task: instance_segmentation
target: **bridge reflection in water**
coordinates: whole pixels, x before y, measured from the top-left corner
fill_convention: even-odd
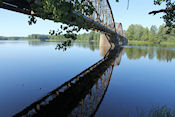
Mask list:
[[[119,65],[120,63],[123,52],[123,48],[121,47],[109,48],[108,46],[101,46],[100,48],[100,52],[102,56],[105,55],[104,58],[99,61],[76,76],[63,84],[39,100],[30,105],[20,112],[13,116],[15,117],[28,116],[44,117],[63,116],[94,116],[97,111],[104,97],[110,82],[111,76],[113,71],[114,65]],[[110,49],[106,52],[106,48]]]

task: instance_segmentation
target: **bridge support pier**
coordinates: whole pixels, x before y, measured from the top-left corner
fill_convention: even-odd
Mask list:
[[[111,46],[105,34],[100,34],[100,41],[99,46],[100,52],[100,56],[103,56],[104,57],[110,48]]]
[[[113,36],[108,36],[108,37],[104,34],[100,34],[100,42],[99,46],[100,50],[100,56],[105,56],[105,55],[108,51],[110,48],[114,48],[114,47],[119,45],[119,37]]]
[[[110,47],[111,46],[105,34],[100,34],[100,46],[109,46]]]

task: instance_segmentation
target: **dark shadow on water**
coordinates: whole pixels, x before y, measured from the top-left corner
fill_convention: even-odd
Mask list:
[[[123,48],[121,47],[117,47],[113,48],[110,48],[105,55],[104,58],[99,61],[76,76],[49,93],[45,96],[39,100],[33,103],[29,106],[24,109],[20,112],[13,116],[16,117],[26,116],[41,117],[52,117],[59,116],[63,117],[68,116],[94,116],[103,100],[109,84],[114,66],[115,65],[119,65],[121,60],[121,57],[123,53]]]

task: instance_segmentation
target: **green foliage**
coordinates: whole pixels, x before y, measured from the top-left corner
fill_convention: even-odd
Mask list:
[[[165,23],[165,27],[168,27],[168,29],[166,33],[169,34],[174,27],[175,29],[175,1],[173,0],[154,0],[154,4],[156,5],[160,5],[164,3],[165,5],[166,3],[166,8],[162,9],[156,11],[151,11],[151,9],[150,10],[151,12],[148,14],[154,14],[154,15],[159,13],[163,13],[165,14],[161,17],[163,18]],[[127,10],[129,6],[129,0],[128,1]],[[116,0],[116,2],[119,2],[119,0]]]
[[[158,41],[156,39],[157,31],[157,27],[154,25],[152,25],[149,32],[149,40],[152,41]]]
[[[41,0],[40,2],[36,3],[37,2],[30,3],[30,7],[31,9],[34,13],[35,14],[30,16],[29,17],[29,25],[34,24],[35,24],[37,20],[36,19],[34,16],[35,15],[45,20],[46,19],[50,19],[54,21],[55,22],[60,22],[64,24],[67,24],[67,26],[63,27],[64,26],[60,26],[57,31],[55,30],[51,30],[49,33],[49,34],[57,36],[58,35],[63,34],[66,38],[75,40],[76,38],[77,40],[77,34],[75,34],[81,30],[79,29],[84,29],[88,30],[93,28],[93,26],[89,24],[84,23],[84,21],[82,17],[75,14],[75,11],[87,15],[92,15],[95,9],[93,6],[91,1],[79,0],[72,0],[68,1],[64,0]],[[57,47],[62,47],[62,45],[66,45],[68,44],[63,44]],[[64,42],[66,43],[70,43],[69,40],[68,42]],[[65,31],[66,33],[66,34],[64,33]]]
[[[150,41],[155,43],[166,42],[175,42],[175,28],[173,28],[169,34],[166,33],[168,29],[169,28],[167,28],[163,25],[160,26],[158,30],[157,27],[154,25],[150,27],[152,28],[148,29],[147,26],[145,29],[143,26],[139,25],[132,25],[134,24],[130,25],[127,31],[126,30],[126,35],[127,39],[131,40],[144,41]]]
[[[148,28],[144,28],[143,33],[143,35],[141,35],[141,40],[144,41],[148,41],[149,39],[149,29]]]
[[[152,25],[150,29],[150,32],[154,34],[156,34],[158,30],[156,26],[154,25]]]
[[[148,28],[144,28],[143,26],[139,25],[135,25],[131,24],[126,32],[126,37],[130,40],[141,40],[145,41],[148,40],[149,35],[149,31]]]
[[[135,36],[134,38],[135,34],[135,26],[132,24],[131,24],[126,32],[126,37],[130,40],[135,40]]]
[[[36,39],[45,40],[50,38],[50,36],[49,35],[45,35],[35,34],[31,34],[33,35],[29,35],[28,38],[31,39]]]
[[[168,27],[167,33],[170,33],[173,28],[175,28],[175,1],[171,0],[154,0],[154,4],[157,5],[161,5],[162,3],[166,3],[166,8],[163,10],[162,10],[155,12],[152,13],[156,14],[162,12],[164,12],[164,15],[161,17],[165,20],[163,21],[167,24],[164,26]]]
[[[4,37],[0,36],[0,40],[17,40],[22,39],[20,40],[25,39],[31,41],[38,41],[43,42],[47,41],[52,42],[52,41],[54,42],[58,42],[58,43],[55,49],[61,50],[65,51],[67,48],[68,47],[72,46],[72,42],[74,42],[78,43],[78,45],[82,47],[82,46],[86,48],[88,47],[92,50],[93,50],[97,49],[99,44],[100,38],[100,33],[99,33],[92,31],[89,33],[79,34],[77,35],[77,39],[75,40],[70,39],[70,37],[65,37],[66,34],[50,35],[34,34],[30,35],[27,37]]]
[[[56,48],[54,48],[60,50],[63,49],[63,51],[66,51],[68,46],[69,48],[71,45],[71,40],[68,40],[61,43],[62,44],[57,44]]]
[[[0,36],[0,40],[18,40],[23,38],[25,37],[6,37]]]
[[[33,15],[29,16],[29,18],[31,20],[28,21],[29,25],[35,24],[37,21],[35,17],[33,16],[35,15]]]
[[[67,36],[69,37],[66,37],[67,32],[66,34],[53,35],[49,35],[33,34],[28,36],[27,38],[30,40],[34,39],[38,39],[42,41],[66,41],[64,40],[68,41],[71,40],[68,38],[70,38],[68,34]],[[80,34],[77,35],[77,39],[76,40],[72,40],[72,41],[83,42],[91,42],[89,41],[94,42],[99,42],[100,38],[100,33],[99,33],[92,31],[90,33],[86,33]]]
[[[97,42],[97,44],[100,40],[100,33],[97,33],[93,31],[92,31],[89,33],[79,34],[77,37],[76,43],[77,42]]]
[[[61,22],[68,25],[68,27],[70,27],[74,25],[71,23],[76,21],[76,23],[75,25],[79,28],[89,29],[89,26],[83,23],[80,17],[81,16],[76,16],[74,12],[77,11],[83,14],[88,15],[92,15],[95,9],[93,6],[91,1],[88,2],[83,0],[73,0],[69,1],[61,0],[42,0],[41,3],[30,4],[32,12],[33,10],[37,15],[43,19],[51,19],[55,22]],[[32,15],[29,19],[29,22],[36,23],[36,21]]]

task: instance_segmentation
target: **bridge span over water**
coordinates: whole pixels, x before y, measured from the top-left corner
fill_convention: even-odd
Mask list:
[[[107,36],[110,38],[107,38],[110,43],[118,44],[122,42],[123,43],[127,43],[127,40],[124,35],[122,25],[121,23],[116,23],[114,19],[112,10],[108,0],[82,0],[81,4],[84,5],[92,5],[95,10],[93,11],[92,15],[88,15],[83,11],[73,11],[74,15],[75,15],[74,19],[77,19],[71,22],[69,22],[64,21],[61,23],[69,24],[78,25],[79,21],[78,23],[77,20],[82,21],[82,23],[89,25],[89,29],[90,29],[102,32]],[[29,15],[33,15],[39,17],[41,17],[42,13],[36,12],[33,10],[29,8],[31,8],[30,5],[37,5],[41,7],[42,9],[42,0],[2,0],[2,2],[0,4],[0,8],[1,8],[14,11],[17,12]],[[50,16],[46,17],[45,19],[53,20],[54,19],[51,14]],[[65,1],[74,3],[76,1],[74,0],[67,0]],[[61,3],[59,7],[64,7]],[[68,15],[70,14],[68,13],[63,13]],[[57,0],[60,1],[62,0]]]

